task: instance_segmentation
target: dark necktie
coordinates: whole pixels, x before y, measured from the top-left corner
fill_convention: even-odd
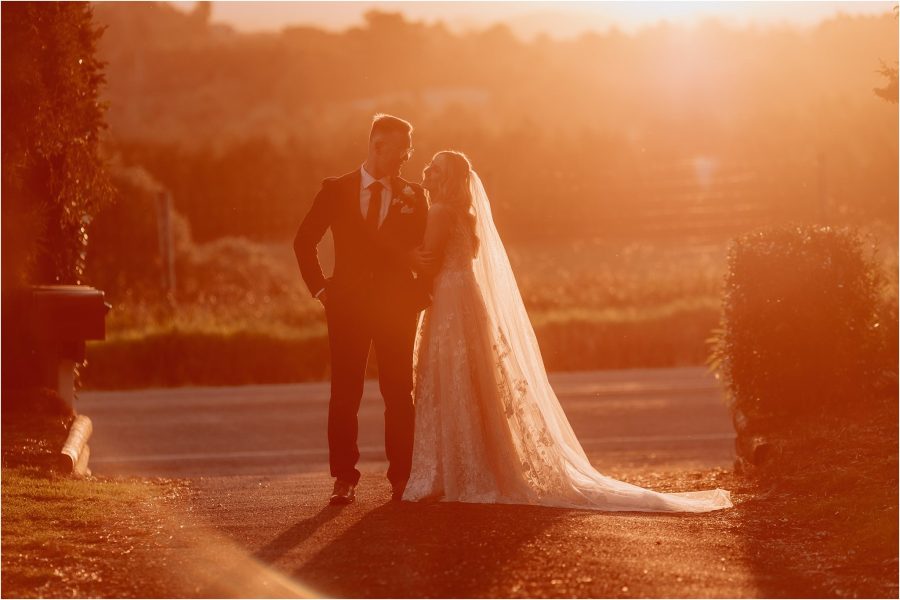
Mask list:
[[[368,208],[366,218],[366,224],[369,229],[374,232],[378,230],[382,201],[381,194],[383,186],[378,180],[367,186],[370,193]]]

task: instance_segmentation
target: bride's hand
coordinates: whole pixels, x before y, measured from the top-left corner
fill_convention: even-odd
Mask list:
[[[424,250],[422,247],[417,247],[409,252],[409,259],[412,269],[418,273],[424,273],[430,271],[436,265],[437,259],[435,253]]]

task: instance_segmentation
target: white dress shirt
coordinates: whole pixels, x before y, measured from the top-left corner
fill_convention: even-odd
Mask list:
[[[361,174],[360,197],[360,208],[363,219],[367,218],[368,211],[371,195],[371,190],[367,189],[376,180],[366,169],[364,165],[360,168]],[[382,185],[380,213],[378,223],[379,228],[388,214],[392,195],[391,180],[390,176],[386,176],[378,180]]]

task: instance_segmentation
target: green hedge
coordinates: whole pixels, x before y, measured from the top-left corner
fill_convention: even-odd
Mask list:
[[[807,226],[771,228],[736,239],[729,250],[721,329],[718,333],[712,362],[727,384],[737,419],[789,422],[806,416],[828,414],[839,415],[864,410],[865,404],[892,387],[896,393],[897,341],[896,296],[885,295],[884,276],[875,258],[875,249],[853,230]]]
[[[201,333],[174,329],[137,337],[90,343],[87,350],[88,364],[81,371],[85,387],[97,389],[199,385],[234,385],[327,380],[329,376],[328,342],[324,332],[303,337],[279,337],[267,332]],[[699,305],[632,319],[600,320],[587,317],[560,315],[537,323],[536,332],[547,368],[556,371],[702,365],[708,353],[707,341],[719,317],[715,305]],[[377,365],[370,364],[370,375],[377,373]]]
[[[281,383],[325,379],[328,375],[328,342],[325,336],[283,338],[263,333],[241,332],[227,334],[172,330],[150,334],[139,338],[123,338],[88,344],[87,363],[81,370],[83,385],[88,388],[118,389],[142,387],[168,387],[190,385],[235,385],[257,383]]]

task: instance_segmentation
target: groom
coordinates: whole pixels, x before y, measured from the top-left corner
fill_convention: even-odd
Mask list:
[[[357,442],[359,408],[370,346],[374,344],[378,367],[380,389],[385,405],[385,444],[389,467],[387,476],[392,485],[392,499],[400,500],[410,473],[415,418],[412,396],[412,360],[418,314],[429,302],[424,284],[414,277],[408,256],[423,240],[427,216],[427,203],[422,186],[400,178],[401,166],[411,158],[412,124],[391,115],[376,114],[370,129],[367,158],[360,168],[339,177],[325,179],[293,242],[301,274],[310,291],[324,306],[328,325],[331,365],[331,395],[329,403],[328,434],[331,474],[335,479],[331,504],[353,503],[360,472],[355,468],[359,457]],[[325,279],[317,255],[317,245],[330,226],[334,238],[335,262],[333,277]]]

